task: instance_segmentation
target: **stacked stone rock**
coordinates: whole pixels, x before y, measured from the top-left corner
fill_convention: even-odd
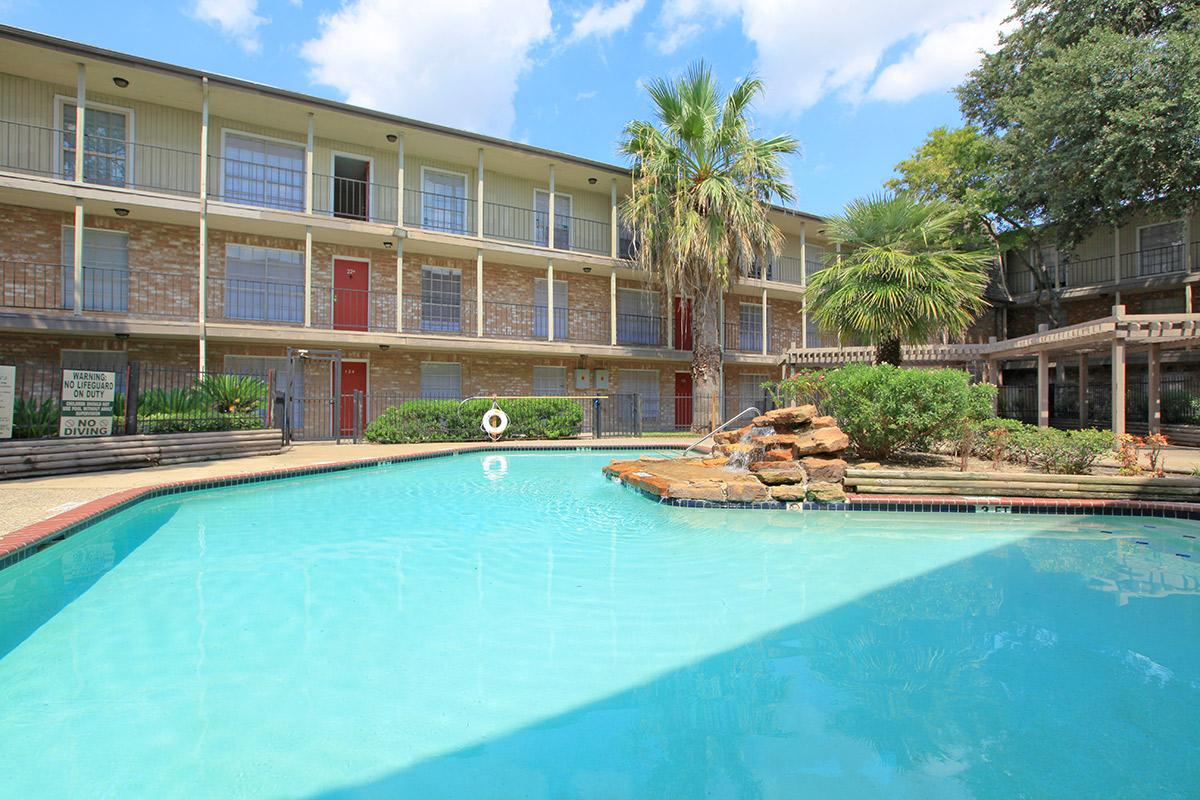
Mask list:
[[[847,464],[840,456],[849,445],[849,439],[837,426],[835,418],[819,415],[815,406],[804,405],[773,410],[753,419],[750,425],[740,429],[718,433],[714,438],[714,453],[726,459],[737,453],[750,453],[749,471],[768,487],[770,498],[783,501],[813,500],[827,502],[843,500],[845,496],[842,485]],[[755,428],[770,428],[772,433],[754,435]],[[715,458],[711,463],[718,465]]]

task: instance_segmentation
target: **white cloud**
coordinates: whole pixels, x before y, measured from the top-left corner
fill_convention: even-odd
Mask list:
[[[977,49],[992,44],[1011,0],[844,0],[836,4],[821,0],[666,0],[660,18],[659,50],[671,53],[713,25],[736,20],[757,51],[757,70],[767,85],[763,105],[768,112],[796,115],[827,96],[837,95],[855,103],[865,98],[899,100],[950,87],[978,62]],[[893,64],[883,63],[900,50]]]
[[[610,5],[605,5],[601,2],[597,2],[587,9],[575,22],[567,39],[567,44],[573,44],[591,36],[606,37],[626,29],[630,26],[634,18],[644,7],[645,0],[618,0]]]
[[[344,95],[347,102],[450,125],[501,135],[510,134],[515,118],[513,103],[519,76],[529,68],[532,48],[552,35],[549,0],[482,0],[469,4],[409,3],[402,0],[351,0],[334,13],[321,16],[319,36],[302,44],[301,55],[311,64],[310,75],[312,82],[332,86]]]
[[[582,91],[577,93],[575,97],[576,101],[589,100],[595,98],[597,95],[597,91],[593,90],[586,91]]]
[[[242,49],[249,53],[256,53],[262,48],[258,33],[258,28],[269,20],[257,14],[257,0],[195,0],[191,10],[191,15],[198,20],[217,27],[227,36],[235,40]]]

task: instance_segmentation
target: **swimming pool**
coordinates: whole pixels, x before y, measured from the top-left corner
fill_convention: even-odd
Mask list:
[[[660,506],[600,476],[613,452],[463,455],[163,497],[139,504],[0,572],[0,795],[18,797],[794,798],[1195,797],[1200,778],[1195,739],[1200,693],[1200,568],[1195,523],[1147,518],[698,510]]]

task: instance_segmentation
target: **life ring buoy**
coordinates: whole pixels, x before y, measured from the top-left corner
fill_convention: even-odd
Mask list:
[[[508,418],[504,411],[494,404],[493,407],[485,412],[481,421],[481,430],[487,434],[494,442],[504,433],[508,426],[509,422]]]

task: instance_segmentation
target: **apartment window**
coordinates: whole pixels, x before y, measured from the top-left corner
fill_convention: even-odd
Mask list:
[[[565,367],[545,366],[534,366],[533,371],[533,395],[538,396],[562,396],[567,394],[567,371]]]
[[[422,331],[462,332],[461,287],[461,270],[452,268],[425,266],[422,268],[421,291],[421,302],[422,306],[421,327]]]
[[[305,148],[301,145],[238,133],[226,132],[223,145],[222,199],[234,203],[286,210],[303,211],[305,207]]]
[[[657,293],[649,290],[631,289],[618,289],[617,300],[617,329],[618,341],[623,344],[657,345],[661,344],[661,331],[662,321],[659,315],[660,303]]]
[[[123,232],[84,228],[83,242],[83,309],[95,311],[115,311],[122,312],[128,310],[128,235]],[[74,226],[64,226],[62,236],[63,291],[62,304],[66,309],[74,306]]]
[[[568,337],[567,284],[566,280],[554,280],[554,334],[556,339],[564,339]],[[543,278],[536,278],[535,284],[534,337],[546,338],[548,334],[548,311],[547,280]]]
[[[456,233],[466,233],[468,229],[467,196],[467,176],[463,174],[430,168],[422,168],[422,226],[427,229]]]
[[[571,238],[572,200],[571,195],[555,192],[554,248],[566,250],[571,248]],[[549,238],[549,191],[535,190],[534,242],[542,246],[548,246]]]
[[[762,316],[763,306],[760,304],[742,303],[739,307],[738,349],[742,351],[759,352],[763,349],[763,333]],[[771,313],[769,307],[767,312],[768,328],[770,324]],[[770,344],[768,339],[768,349]]]
[[[426,399],[461,399],[461,365],[456,363],[426,362],[421,364],[421,398]]]
[[[639,370],[623,369],[618,371],[617,393],[621,395],[637,395],[641,411],[642,420],[656,421],[659,416],[660,402],[659,373],[655,370]],[[622,408],[625,404],[619,404],[618,409]]]
[[[769,375],[761,373],[742,373],[738,379],[738,412],[751,406],[762,408],[764,400],[765,391],[761,385],[769,380]]]
[[[1138,243],[1139,275],[1153,275],[1182,270],[1184,262],[1184,224],[1180,221],[1145,226],[1138,229]]]
[[[226,248],[224,303],[225,318],[231,319],[254,320],[295,323],[303,322],[304,304],[304,275],[303,256],[302,252],[242,245],[228,244]]]
[[[811,313],[811,311],[806,317],[805,323],[807,336],[807,347],[813,348],[817,348],[825,346],[822,334]]]
[[[225,355],[224,360],[224,369],[227,374],[255,376],[265,381],[273,374],[272,396],[269,402],[274,403],[274,393],[287,393],[289,378],[289,365],[287,357],[267,357],[240,355]],[[301,366],[296,369],[292,389],[292,424],[296,427],[303,427],[304,368]],[[265,420],[266,412],[264,408],[261,413]]]
[[[808,243],[805,248],[806,252],[805,254],[806,262],[805,266],[806,274],[810,277],[825,268],[825,248]]]
[[[84,182],[124,187],[129,176],[129,158],[131,123],[129,111],[112,107],[88,105],[84,111]],[[62,125],[62,173],[66,180],[75,180],[76,124],[76,104],[64,101],[61,105]]]

